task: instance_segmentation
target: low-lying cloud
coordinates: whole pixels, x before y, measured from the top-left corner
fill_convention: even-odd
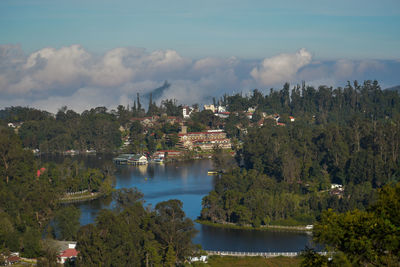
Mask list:
[[[299,70],[301,68],[307,65],[311,62],[312,54],[303,48],[294,54],[282,54],[269,58],[265,58],[260,65],[254,68],[253,69],[250,74],[259,84],[263,86],[267,86],[273,84],[281,83],[287,81],[291,81],[295,76]]]
[[[101,55],[93,54],[77,44],[57,49],[48,47],[27,55],[23,51],[19,46],[3,45],[0,48],[0,108],[13,105],[21,105],[35,107],[55,112],[63,105],[80,112],[97,106],[114,108],[118,105],[132,105],[137,92],[143,95],[162,85],[166,79],[172,85],[157,99],[173,98],[184,104],[203,103],[213,96],[218,97],[224,93],[247,92],[257,88],[261,90],[273,87],[279,89],[284,82],[297,83],[303,80],[312,84],[325,84],[331,86],[338,86],[349,80],[377,79],[389,86],[400,83],[396,74],[400,69],[400,61],[368,60],[350,60],[342,59],[321,62],[313,60],[311,53],[305,49],[301,49],[296,52],[277,55],[258,60],[242,60],[235,57],[225,58],[208,57],[196,60],[184,57],[174,50],[159,50],[150,52],[140,48],[115,48]],[[368,77],[371,73],[376,77]]]

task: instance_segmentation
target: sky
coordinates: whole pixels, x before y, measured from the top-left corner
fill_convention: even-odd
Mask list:
[[[173,0],[167,1],[83,0],[0,0],[0,108],[12,105],[30,106],[55,112],[63,105],[80,112],[96,106],[115,108],[118,104],[131,105],[137,92],[144,94],[160,86],[167,80],[171,85],[161,98],[176,98],[181,104],[205,103],[213,96],[219,96],[224,93],[250,92],[256,88],[266,92],[271,88],[280,89],[285,82],[295,84],[304,80],[309,85],[345,86],[347,81],[378,80],[383,88],[400,84],[400,0],[354,0],[350,1],[304,0],[259,1],[217,0]]]

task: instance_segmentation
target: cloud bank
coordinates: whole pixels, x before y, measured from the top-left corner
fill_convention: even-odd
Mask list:
[[[30,106],[54,112],[64,105],[79,112],[93,107],[102,106],[114,108],[118,105],[132,105],[137,92],[143,95],[162,85],[166,79],[171,85],[158,100],[169,98],[176,99],[181,103],[189,104],[206,102],[213,96],[218,97],[224,93],[241,92],[248,92],[256,88],[261,90],[273,87],[279,89],[284,82],[297,83],[304,81],[315,85],[342,86],[346,80],[356,80],[375,79],[389,86],[399,84],[398,75],[400,68],[400,61],[370,60],[360,60],[356,61],[341,59],[334,61],[316,61],[310,52],[303,48],[293,53],[286,53],[258,60],[242,60],[235,57],[225,58],[208,57],[195,60],[181,56],[176,50],[165,50],[149,51],[134,47],[113,49],[101,55],[93,54],[77,44],[57,49],[48,47],[27,55],[19,46],[0,45],[0,108],[15,105]]]

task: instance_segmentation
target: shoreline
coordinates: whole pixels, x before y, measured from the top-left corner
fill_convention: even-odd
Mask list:
[[[205,220],[198,219],[194,220],[194,221],[202,225],[203,225],[220,228],[235,229],[243,230],[264,231],[289,231],[300,232],[311,233],[313,229],[310,229],[305,226],[293,226],[271,225],[265,225],[258,227],[257,228],[249,225],[243,225],[243,226],[231,223],[217,223]]]
[[[59,198],[59,202],[64,204],[76,202],[81,202],[94,200],[102,197],[105,196],[103,193],[85,193],[83,194],[78,194],[70,196],[66,196]]]

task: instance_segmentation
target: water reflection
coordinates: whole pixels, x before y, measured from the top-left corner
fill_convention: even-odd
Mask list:
[[[136,187],[143,193],[146,204],[154,206],[159,202],[171,199],[180,199],[183,203],[183,208],[187,216],[192,219],[196,219],[200,215],[202,198],[212,190],[216,178],[207,175],[207,171],[212,168],[211,160],[201,160],[197,161],[184,162],[169,164],[152,164],[140,166],[116,166],[116,188],[129,188]],[[311,245],[311,237],[304,233],[265,231],[256,231],[218,228],[200,225],[196,223],[195,227],[200,231],[194,239],[194,243],[201,244],[204,249],[211,250],[239,251],[260,252],[284,252],[299,251],[303,250],[306,245]],[[94,222],[98,211],[103,208],[113,208],[113,203],[110,197],[107,199],[101,199],[83,203],[76,204],[81,210],[81,216],[80,221],[82,225]],[[75,157],[86,161],[89,167],[96,167],[100,168],[106,164],[111,164],[111,156],[96,156],[85,157]],[[58,158],[59,163],[63,160]]]

